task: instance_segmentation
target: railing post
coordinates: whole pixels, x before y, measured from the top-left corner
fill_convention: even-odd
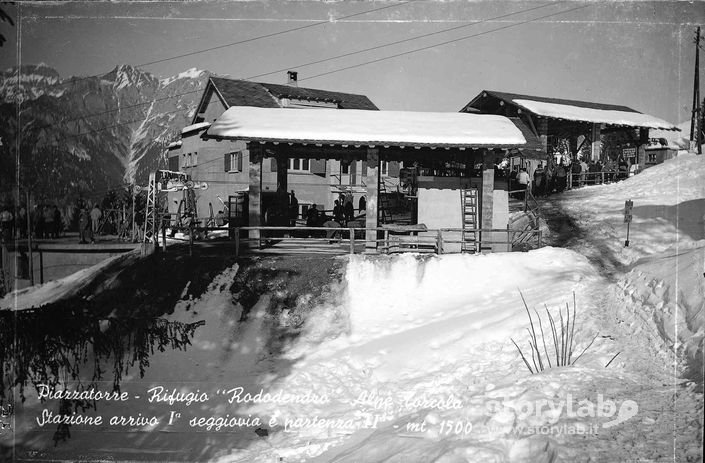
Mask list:
[[[439,229],[437,235],[437,250],[438,254],[443,254],[443,233],[441,229]]]
[[[387,255],[390,251],[389,240],[389,232],[388,230],[384,230],[384,243],[386,250]]]
[[[240,228],[239,227],[233,229],[234,233],[235,249],[235,257],[237,258],[239,257],[240,245]]]
[[[349,238],[349,242],[350,248],[349,250],[350,254],[354,254],[355,252],[355,239],[354,230],[353,228],[349,228],[349,234],[350,232]]]

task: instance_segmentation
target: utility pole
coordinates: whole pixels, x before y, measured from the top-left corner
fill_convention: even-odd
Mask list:
[[[699,80],[699,54],[700,46],[701,28],[698,26],[694,42],[696,46],[695,66],[694,75],[694,84],[693,103],[691,119],[690,140],[695,142],[697,145],[697,153],[702,155],[702,145],[703,141],[702,134],[703,129],[702,124],[700,95]]]
[[[31,225],[30,192],[28,189],[26,192],[26,218],[27,234],[28,256],[28,263],[30,282],[30,286],[34,286],[34,276],[33,253],[32,232]]]

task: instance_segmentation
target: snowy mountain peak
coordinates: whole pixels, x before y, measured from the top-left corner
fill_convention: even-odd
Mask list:
[[[175,76],[173,76],[160,80],[161,87],[165,87],[178,80],[185,79],[197,79],[203,76],[208,74],[207,71],[201,70],[194,67],[180,73]]]
[[[37,65],[32,64],[12,67],[0,73],[0,97],[5,101],[23,101],[35,99],[42,95],[47,94],[54,96],[58,96],[61,91],[58,86],[62,81],[58,72],[45,64],[41,63]]]
[[[157,79],[150,73],[126,64],[122,64],[116,66],[113,70],[101,77],[105,80],[114,82],[114,87],[118,89],[130,86],[135,86],[140,87],[147,84],[153,84]]]

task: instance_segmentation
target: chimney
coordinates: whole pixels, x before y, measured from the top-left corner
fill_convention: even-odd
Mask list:
[[[294,86],[298,86],[297,79],[298,81],[298,72],[294,71],[287,71],[288,82],[288,85]]]

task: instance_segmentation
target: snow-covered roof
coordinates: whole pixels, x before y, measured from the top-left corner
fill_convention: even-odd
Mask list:
[[[215,121],[208,130],[207,135],[214,138],[237,139],[255,141],[396,146],[491,147],[523,146],[526,142],[521,132],[509,119],[503,116],[478,114],[454,113],[315,109],[295,109],[240,107],[230,108]]]
[[[512,101],[521,107],[535,114],[542,116],[569,120],[639,127],[670,130],[679,130],[677,126],[666,121],[643,113],[606,109],[589,108],[572,105],[546,102],[524,99],[514,99]]]
[[[209,122],[202,122],[194,124],[193,124],[189,126],[185,127],[181,130],[182,135],[188,133],[196,131],[199,131],[210,126],[212,124]]]
[[[176,141],[171,143],[167,146],[167,149],[171,149],[180,147],[182,146],[182,142],[180,141]]]

